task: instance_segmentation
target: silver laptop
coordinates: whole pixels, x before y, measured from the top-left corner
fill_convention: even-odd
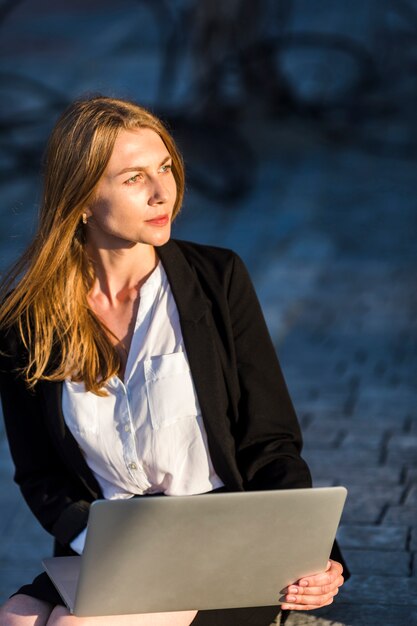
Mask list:
[[[344,487],[211,494],[173,497],[158,496],[112,501],[100,500],[91,505],[85,549],[82,557],[59,557],[44,559],[43,565],[71,612],[79,616],[115,615],[120,614],[278,605],[282,589],[299,578],[325,569],[340,519],[347,492]]]

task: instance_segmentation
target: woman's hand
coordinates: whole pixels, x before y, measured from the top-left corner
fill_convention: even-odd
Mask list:
[[[312,576],[304,577],[284,590],[285,602],[281,605],[281,609],[288,610],[309,610],[316,609],[331,604],[335,595],[337,595],[339,588],[343,583],[344,579],[342,575],[343,569],[341,564],[333,560],[329,560],[326,571]]]

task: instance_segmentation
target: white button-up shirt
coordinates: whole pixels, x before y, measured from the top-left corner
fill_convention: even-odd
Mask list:
[[[101,397],[86,391],[83,383],[64,381],[62,402],[64,418],[68,427],[78,443],[106,499],[129,498],[135,495],[161,492],[167,495],[189,495],[207,492],[224,485],[212,466],[207,443],[207,437],[184,346],[176,304],[163,266],[159,264],[141,288],[137,317],[126,367],[124,382],[115,376],[106,385],[107,396]]]

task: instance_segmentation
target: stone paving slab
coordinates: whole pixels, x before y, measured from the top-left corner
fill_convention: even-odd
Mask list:
[[[363,524],[373,523],[378,524],[382,519],[386,519],[386,512],[387,502],[398,503],[402,497],[404,492],[404,488],[400,486],[390,486],[392,487],[377,485],[372,487],[372,489],[364,489],[363,486],[357,485],[349,488],[347,501],[343,515],[343,523],[365,523]],[[390,521],[394,523],[400,523],[393,517]]]
[[[363,468],[371,469],[379,464],[380,450],[357,450],[353,449],[345,450],[342,455],[338,449],[327,450],[324,455],[321,450],[312,450],[310,449],[305,452],[304,456],[313,469],[318,465],[322,467],[327,466],[336,466],[345,468],[361,466]]]
[[[349,604],[358,604],[364,606],[375,601],[378,597],[378,604],[385,606],[403,606],[406,600],[408,606],[417,607],[416,581],[414,578],[396,575],[384,576],[365,576],[354,574],[345,586],[341,588],[340,594],[340,601]],[[390,574],[396,574],[395,571]]]
[[[406,491],[405,487],[401,485],[389,486],[380,484],[372,486],[372,489],[365,490],[360,485],[351,486],[349,490],[349,498],[357,503],[362,504],[366,498],[379,502],[390,502],[394,504],[399,504],[403,497]]]
[[[2,601],[24,584],[40,573],[40,560],[44,557],[50,555],[52,550],[52,539],[40,526],[35,520],[22,498],[17,486],[12,484],[12,466],[6,442],[4,437],[0,443],[0,480],[1,500],[0,533],[2,537],[0,544],[0,601]]]
[[[382,550],[360,549],[355,550],[351,549],[344,549],[343,553],[350,567],[356,574],[363,575],[367,575],[371,570],[373,574],[384,576],[390,576],[393,572],[400,577],[405,577],[409,576],[412,569],[412,558],[410,553],[404,550],[402,551],[397,550],[395,551]]]
[[[387,430],[377,435],[370,435],[365,438],[361,435],[350,433],[346,434],[343,438],[340,444],[340,447],[342,450],[346,448],[360,449],[373,450],[381,450],[386,440],[387,433],[391,431]]]
[[[393,465],[400,464],[404,467],[417,467],[417,449],[413,448],[407,448],[402,450],[398,449],[390,450],[387,451],[387,462]]]
[[[406,605],[386,606],[382,606],[375,600],[373,604],[371,603],[365,605],[358,602],[356,605],[348,605],[336,602],[331,606],[316,612],[312,615],[305,612],[297,613],[292,613],[286,623],[287,626],[414,626],[417,622],[417,609]]]
[[[338,537],[342,545],[347,548],[356,549],[372,549],[403,552],[407,547],[408,535],[408,531],[406,527],[392,525],[385,527],[374,525],[362,525],[350,524],[348,525],[341,525],[338,532]]]
[[[417,468],[407,468],[405,474],[405,483],[413,486],[417,483]]]
[[[386,510],[384,517],[383,515],[382,523],[385,524],[408,525],[406,526],[417,525],[417,505],[411,506],[405,505],[403,506],[389,506]]]
[[[408,491],[405,503],[408,505],[413,506],[417,506],[417,485],[415,484],[411,486],[411,487]]]
[[[372,472],[362,472],[360,467],[351,469],[349,473],[341,472],[338,468],[332,469],[321,467],[316,467],[314,473],[315,478],[322,480],[327,479],[329,485],[343,484],[349,489],[353,486],[362,486],[364,490],[371,491],[376,486],[383,484],[389,486],[398,484],[402,478],[402,473],[399,468],[377,467],[372,469]]]
[[[409,435],[396,435],[391,438],[388,445],[389,445],[390,450],[398,450],[402,452],[406,452],[410,450],[416,453],[417,458],[417,435],[407,434]]]
[[[335,432],[344,436],[340,443],[352,444],[354,447],[362,441],[363,445],[367,445],[372,444],[376,437],[381,444],[384,436],[396,433],[404,433],[408,425],[408,421],[406,417],[401,419],[397,418],[374,418],[364,417],[350,418],[334,415],[332,419],[331,411],[329,415],[323,414],[324,407],[319,407],[319,414],[314,416],[310,420],[305,426],[305,435],[309,437],[314,436],[319,437],[323,434],[331,432]],[[314,402],[312,402],[310,407],[314,407]]]

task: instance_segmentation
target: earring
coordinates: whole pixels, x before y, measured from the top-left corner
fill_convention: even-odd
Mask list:
[[[82,215],[82,222],[84,225],[88,223],[88,218],[86,213],[84,212]]]

